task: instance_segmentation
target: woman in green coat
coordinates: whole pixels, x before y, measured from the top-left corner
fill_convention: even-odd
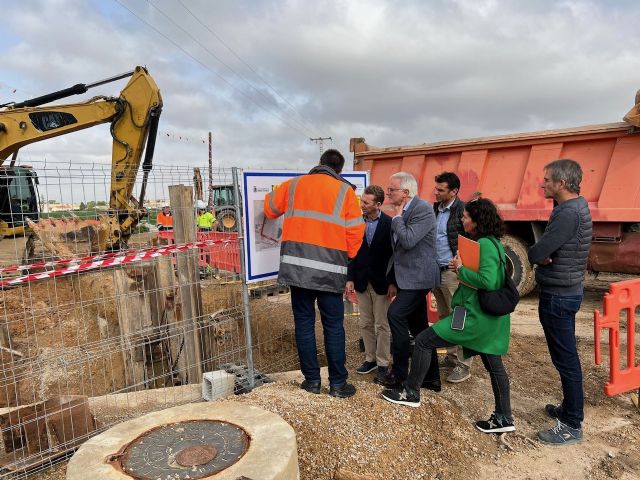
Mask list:
[[[460,284],[452,299],[452,308],[459,306],[467,310],[463,330],[453,329],[451,325],[452,314],[422,332],[416,337],[411,367],[408,377],[401,389],[383,390],[382,397],[393,403],[416,407],[420,405],[420,387],[429,369],[433,350],[438,348],[459,345],[464,346],[465,356],[479,355],[490,376],[495,400],[495,410],[488,420],[475,422],[476,427],[487,434],[515,431],[510,402],[509,379],[501,358],[508,350],[510,331],[510,315],[496,317],[484,313],[479,306],[477,289],[494,290],[502,287],[505,279],[504,267],[505,253],[498,239],[504,234],[504,223],[491,200],[481,198],[466,204],[462,219],[463,228],[471,239],[478,241],[480,248],[480,261],[478,272],[465,267],[458,254],[450,263],[450,269],[456,271]]]

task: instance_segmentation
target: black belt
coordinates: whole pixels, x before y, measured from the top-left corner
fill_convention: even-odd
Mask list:
[[[443,272],[449,269],[449,267],[447,266],[440,266],[439,269],[440,267],[440,272]]]

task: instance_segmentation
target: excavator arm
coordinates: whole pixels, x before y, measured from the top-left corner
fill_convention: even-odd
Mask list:
[[[640,130],[640,90],[638,90],[635,97],[635,104],[627,114],[623,118],[623,120],[630,124],[636,131]]]
[[[82,84],[18,104],[2,105],[6,109],[0,111],[0,164],[11,155],[14,160],[19,149],[25,145],[110,122],[110,132],[113,139],[109,211],[91,231],[88,225],[81,225],[77,222],[57,222],[42,220],[38,224],[27,220],[32,229],[49,249],[55,249],[56,255],[63,256],[71,254],[62,244],[80,230],[89,231],[93,250],[115,249],[125,244],[140,218],[146,215],[143,205],[148,175],[151,169],[158,123],[162,107],[162,101],[158,87],[144,67],[136,67],[135,71],[88,85]],[[89,88],[127,77],[131,77],[118,97],[95,97],[85,103],[47,106],[43,104],[75,94],[86,92]],[[141,162],[143,170],[143,179],[138,200],[133,197],[133,189]]]

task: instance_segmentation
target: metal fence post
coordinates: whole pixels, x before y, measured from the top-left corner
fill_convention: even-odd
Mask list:
[[[233,166],[232,172],[236,214],[237,222],[238,239],[240,254],[240,263],[242,291],[243,311],[243,317],[245,333],[246,353],[246,360],[249,379],[249,388],[253,389],[255,385],[255,379],[253,355],[252,334],[249,307],[249,297],[248,286],[246,280],[246,272],[244,246],[244,227],[241,204],[242,201],[238,179],[239,168]]]

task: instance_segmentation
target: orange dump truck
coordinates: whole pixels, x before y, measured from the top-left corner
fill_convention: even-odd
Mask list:
[[[579,161],[584,171],[581,193],[589,203],[593,220],[593,240],[588,267],[594,272],[640,273],[640,91],[636,98],[636,105],[625,117],[625,122],[566,129],[535,132],[398,147],[371,147],[361,138],[351,138],[351,149],[354,154],[354,170],[370,171],[370,183],[386,187],[390,175],[403,170],[413,174],[418,181],[421,197],[434,202],[434,177],[444,171],[454,171],[461,179],[460,199],[467,201],[477,192],[496,203],[507,225],[508,234],[503,240],[506,252],[514,268],[513,278],[522,296],[535,287],[533,269],[527,258],[527,249],[542,233],[554,204],[542,196],[543,166],[556,159],[569,158]]]

